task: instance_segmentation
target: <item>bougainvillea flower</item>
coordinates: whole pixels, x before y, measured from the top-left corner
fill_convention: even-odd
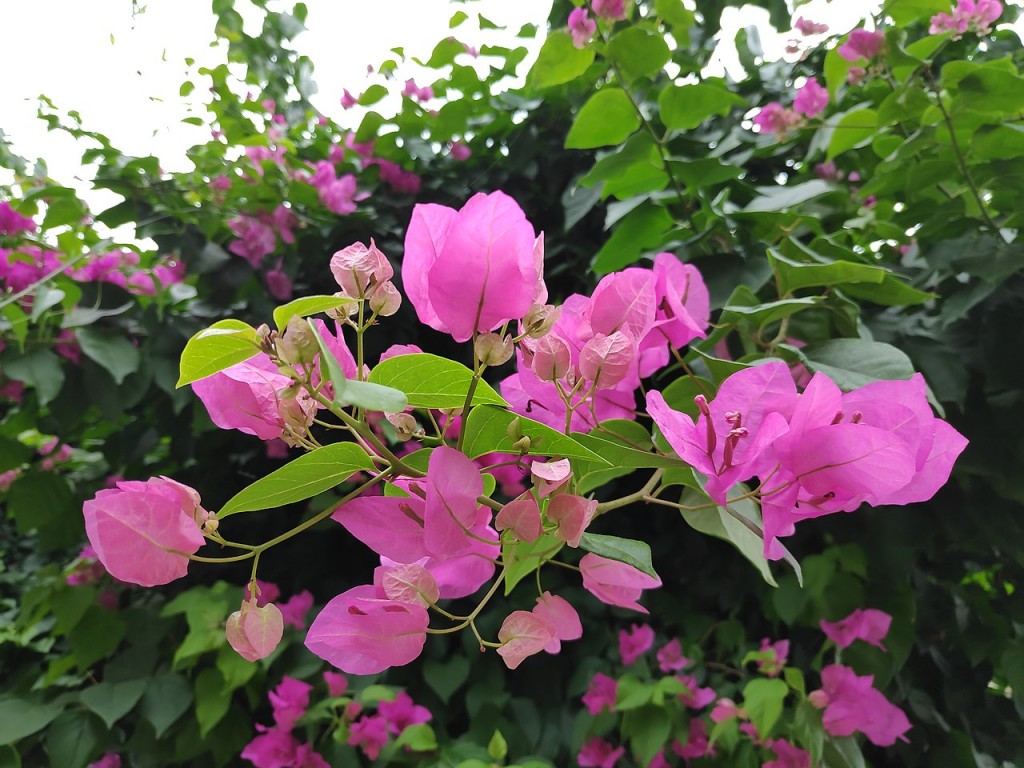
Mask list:
[[[24,216],[13,209],[9,203],[5,201],[0,201],[0,234],[10,236],[15,236],[23,232],[33,232],[36,228],[36,223],[29,217]]]
[[[885,638],[889,631],[893,617],[881,610],[873,609],[856,609],[852,614],[837,622],[820,621],[820,627],[827,637],[834,642],[841,648],[846,648],[856,640],[862,640],[884,651],[886,650],[881,641]]]
[[[329,670],[323,672],[322,676],[328,688],[328,695],[332,697],[338,697],[344,695],[350,685],[345,675]]]
[[[758,113],[753,117],[753,122],[762,134],[774,133],[779,140],[783,139],[790,130],[803,124],[803,117],[793,110],[777,102],[769,102],[759,109]]]
[[[551,499],[546,512],[549,520],[557,524],[556,536],[567,543],[571,547],[578,547],[582,536],[592,519],[597,509],[598,500],[588,499],[581,496],[569,494],[560,494]]]
[[[252,600],[242,602],[240,610],[232,613],[226,621],[225,633],[228,643],[240,656],[249,661],[255,661],[269,656],[279,644],[283,635],[283,617],[277,606],[272,603],[258,608]]]
[[[597,598],[607,604],[636,610],[642,613],[649,613],[637,601],[643,590],[661,587],[660,578],[650,576],[627,564],[601,557],[589,552],[581,559],[580,566],[583,578],[583,586]]]
[[[568,26],[574,47],[580,49],[585,48],[596,32],[597,28],[596,20],[590,18],[586,8],[574,8],[570,13],[568,19]]]
[[[577,764],[582,768],[613,768],[625,754],[625,747],[615,747],[610,743],[599,737],[593,737],[584,744],[577,756]]]
[[[436,581],[430,571],[417,563],[390,563],[376,568],[374,572],[374,583],[387,599],[419,605],[426,607],[437,602],[440,596]]]
[[[306,628],[306,615],[313,606],[314,600],[313,596],[308,590],[304,590],[292,596],[288,601],[283,603],[279,606],[283,617],[284,624],[302,630]]]
[[[783,739],[776,739],[765,742],[765,746],[776,754],[776,759],[764,763],[763,768],[811,768],[811,758],[810,753],[798,747]]]
[[[431,453],[428,465],[426,498],[424,508],[424,543],[429,554],[441,557],[459,552],[467,547],[467,533],[475,523],[479,505],[476,498],[483,494],[483,481],[478,467],[460,451],[442,445]]]
[[[625,0],[593,0],[592,7],[596,15],[602,18],[613,20],[620,20],[625,18]]]
[[[803,35],[807,36],[826,33],[829,28],[827,24],[823,23],[819,23],[806,19],[802,16],[797,18],[792,26]]]
[[[809,118],[814,118],[820,115],[827,106],[829,99],[828,91],[819,84],[816,78],[811,76],[799,90],[793,102],[793,110]]]
[[[677,639],[673,639],[660,649],[656,655],[660,670],[665,673],[678,671],[684,668],[690,664],[691,660],[682,655],[682,649],[681,642]]]
[[[638,345],[635,337],[628,332],[616,331],[609,335],[598,333],[588,340],[581,350],[579,361],[580,374],[598,390],[605,390],[614,388],[622,382],[626,383],[631,391],[640,380],[635,371],[638,355]]]
[[[568,459],[561,459],[547,462],[534,461],[530,466],[531,475],[539,497],[544,498],[552,494],[567,483],[572,474],[571,465]]]
[[[394,273],[393,268],[385,255],[377,248],[372,237],[368,247],[359,241],[334,253],[330,262],[330,269],[336,281],[349,297],[364,298],[371,283],[380,283],[391,279]]]
[[[554,655],[560,651],[561,642],[579,639],[583,633],[582,624],[578,614],[571,604],[563,598],[546,591],[538,598],[535,606],[532,610],[533,614],[551,627],[552,631],[552,638],[543,650]]]
[[[146,586],[163,585],[186,575],[189,561],[186,555],[195,554],[205,541],[200,527],[207,517],[196,491],[168,478],[160,477],[145,481],[122,481],[113,489],[102,490],[83,505],[86,533],[97,557],[110,574],[119,580]]]
[[[366,756],[371,760],[376,760],[382,749],[387,743],[388,733],[387,721],[380,715],[374,716],[365,716],[352,723],[349,727],[348,745],[360,747]]]
[[[419,605],[379,598],[373,586],[357,586],[333,598],[314,620],[307,634],[305,645],[311,652],[348,674],[375,674],[390,667],[408,664],[420,655],[424,646],[429,619],[426,609]]]
[[[758,652],[759,656],[756,661],[759,672],[769,677],[776,677],[781,673],[787,663],[790,646],[790,642],[785,639],[773,642],[768,638],[762,638]]]
[[[788,431],[787,418],[797,402],[796,390],[788,367],[779,360],[738,371],[725,380],[711,404],[702,396],[695,397],[700,413],[696,423],[688,415],[670,409],[659,392],[651,391],[647,397],[648,411],[668,442],[681,458],[709,478],[705,488],[710,497],[720,505],[726,501],[727,492],[732,485],[756,475],[770,464],[771,458],[766,452],[773,442]]]
[[[599,715],[603,710],[614,711],[617,695],[617,680],[602,673],[596,673],[582,698],[582,702],[591,715]]]
[[[709,740],[706,726],[703,720],[698,718],[691,718],[686,742],[673,741],[671,746],[673,753],[687,760],[716,754],[714,746]]]
[[[856,29],[851,31],[846,41],[837,49],[837,53],[843,58],[851,62],[857,62],[867,59],[872,59],[879,54],[885,39],[884,33],[879,30],[870,31],[863,29]]]
[[[245,746],[240,755],[244,759],[249,761],[257,768],[283,768],[294,765],[296,753],[299,743],[291,733],[277,728],[266,728],[257,724],[257,729],[263,731]]]
[[[699,270],[691,264],[684,264],[673,253],[660,253],[655,256],[653,266],[656,300],[655,327],[650,334],[665,338],[673,348],[678,349],[696,338],[705,338],[710,316],[710,296]]]
[[[503,644],[496,650],[509,669],[516,669],[524,659],[545,649],[551,642],[554,637],[554,628],[531,611],[514,611],[505,618],[498,633],[498,640]]]
[[[436,204],[415,206],[406,236],[402,275],[406,292],[421,321],[436,329],[450,334],[458,341],[468,341],[474,333],[494,330],[506,322],[523,318],[533,302],[542,278],[534,250],[536,237],[533,228],[516,202],[502,192],[475,195],[459,211]]]
[[[864,733],[867,739],[878,746],[892,746],[898,738],[906,741],[904,734],[912,727],[904,712],[887,700],[882,693],[873,687],[874,676],[859,676],[850,668],[839,665],[829,665],[822,670],[822,690],[811,693],[811,701],[817,705],[824,705],[823,726],[828,733],[838,736],[848,736],[857,731]]]
[[[618,637],[619,650],[623,665],[630,665],[653,647],[655,634],[653,629],[647,625],[633,624],[630,630],[620,630]]]
[[[957,38],[970,30],[980,35],[985,35],[991,32],[991,25],[1003,14],[1003,7],[999,0],[958,0],[952,15],[945,13],[938,13],[930,19],[929,34],[936,34],[951,31]]]
[[[539,507],[536,500],[532,494],[526,494],[522,498],[516,499],[504,505],[495,518],[495,526],[497,530],[511,530],[517,539],[524,542],[532,542],[539,538],[542,532],[542,522]]]
[[[274,720],[277,726],[283,730],[290,731],[308,708],[312,686],[308,683],[286,675],[275,689],[269,692],[268,697],[272,707]]]
[[[627,332],[636,339],[642,339],[654,325],[657,300],[655,275],[650,269],[629,268],[607,275],[599,282],[590,299],[588,319],[592,333],[609,335],[619,331]]]
[[[393,734],[397,736],[407,727],[428,722],[432,719],[432,715],[426,707],[420,705],[416,705],[410,695],[404,691],[399,691],[393,701],[381,701],[378,705],[378,713],[387,721],[389,730]]]
[[[679,695],[680,700],[688,707],[694,709],[702,709],[715,700],[718,696],[713,689],[709,687],[701,687],[698,683],[695,677],[688,675],[677,675],[676,677],[687,689],[687,691]]]
[[[403,497],[385,496],[377,497],[361,496],[343,504],[332,514],[332,519],[341,524],[349,533],[381,556],[402,563],[412,563],[427,557],[423,536],[423,500],[415,497]]]

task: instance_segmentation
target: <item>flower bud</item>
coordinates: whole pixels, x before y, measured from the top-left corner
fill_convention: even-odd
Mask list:
[[[401,305],[402,299],[401,295],[393,283],[389,279],[376,286],[372,291],[369,298],[369,305],[371,310],[380,316],[385,317],[394,315],[398,310]]]
[[[522,323],[525,333],[532,338],[539,338],[548,333],[558,319],[561,313],[560,306],[534,304],[528,311]]]
[[[264,352],[268,352],[272,350],[277,338],[277,332],[264,323],[259,326],[256,330],[256,342]]]
[[[556,381],[566,376],[571,364],[570,349],[559,337],[552,335],[546,335],[535,344],[532,369],[540,381]]]
[[[319,353],[319,345],[310,328],[308,321],[298,315],[294,315],[289,319],[284,333],[277,339],[276,348],[278,356],[282,361],[294,365],[300,365],[304,363],[312,363]]]
[[[358,298],[365,298],[367,289],[370,284],[389,280],[393,275],[393,269],[387,259],[371,239],[369,248],[361,243],[355,243],[334,254],[331,259],[330,268],[336,280],[347,295]]]
[[[359,301],[351,297],[344,291],[340,291],[332,295],[339,298],[348,299],[348,302],[340,307],[326,310],[325,313],[332,319],[338,322],[344,322],[349,318],[357,314],[359,306]]]
[[[404,441],[408,440],[413,437],[418,428],[415,418],[410,413],[397,413],[385,414],[387,421],[395,428],[399,440]]]
[[[475,352],[477,359],[487,366],[495,367],[501,365],[509,360],[514,352],[514,346],[511,336],[507,335],[502,337],[493,332],[479,335],[475,342]]]
[[[283,616],[279,608],[271,602],[262,607],[257,607],[254,600],[242,602],[240,610],[232,613],[227,620],[225,630],[226,638],[233,649],[246,660],[253,661],[267,657],[279,644],[283,634]]]
[[[579,368],[584,378],[592,382],[597,390],[612,388],[626,377],[637,354],[637,343],[631,335],[617,331],[609,335],[598,333],[585,344],[580,354]]]

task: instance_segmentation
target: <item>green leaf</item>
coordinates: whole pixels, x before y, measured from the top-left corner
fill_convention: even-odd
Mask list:
[[[187,343],[181,357],[179,379],[175,387],[179,388],[193,382],[207,377],[246,360],[260,353],[256,340],[256,330],[240,320],[226,319],[215,323],[192,337]]]
[[[618,679],[616,688],[615,707],[616,712],[636,709],[645,705],[651,701],[654,690],[654,685],[642,681],[633,675],[627,674]]]
[[[172,724],[179,719],[189,707],[193,700],[192,690],[185,678],[178,674],[168,672],[151,679],[142,697],[141,712],[143,716],[153,727],[157,738],[161,737]]]
[[[109,729],[131,710],[140,699],[147,685],[147,680],[141,679],[115,683],[104,682],[86,689],[79,695],[83,704],[102,718]]]
[[[618,270],[636,261],[644,251],[660,247],[665,241],[667,235],[674,225],[671,215],[661,206],[646,203],[631,211],[616,226],[611,236],[594,257],[591,268],[599,275],[607,274]]]
[[[638,709],[629,711],[623,716],[622,729],[623,737],[627,738],[638,765],[645,766],[649,764],[659,750],[663,748],[671,735],[672,721],[666,708],[649,705]]]
[[[3,371],[8,378],[23,382],[26,386],[35,388],[41,406],[55,399],[62,387],[65,379],[58,356],[51,350],[42,347],[38,347],[22,355],[16,355],[12,352],[6,356],[2,365]]]
[[[507,742],[499,730],[496,729],[493,734],[488,744],[487,749],[488,756],[494,760],[499,762],[503,762],[508,753],[508,747]]]
[[[0,699],[0,744],[11,744],[35,733],[47,726],[62,712],[63,706],[55,702],[42,704],[19,698]]]
[[[76,625],[69,633],[68,637],[78,669],[85,672],[97,662],[112,655],[124,638],[126,627],[123,619],[98,605],[94,605],[88,609]]]
[[[405,727],[394,743],[396,747],[407,748],[414,752],[429,752],[437,749],[438,745],[435,733],[429,725],[422,723]]]
[[[797,206],[828,193],[837,191],[834,186],[820,179],[814,179],[809,181],[790,186],[757,187],[756,191],[760,194],[743,210],[747,212],[774,212]]]
[[[911,378],[914,373],[914,367],[909,357],[900,350],[888,344],[860,339],[834,339],[801,349],[790,348],[812,372],[822,372],[829,376],[843,391],[850,391],[869,383],[881,380],[902,380]]]
[[[613,196],[623,200],[638,195],[664,189],[668,183],[668,176],[664,168],[664,163],[653,138],[648,133],[638,133],[632,137],[619,150],[606,153],[578,183],[586,187],[601,185],[600,192],[602,198]]]
[[[406,396],[400,391],[394,388],[375,383],[347,379],[332,352],[313,323],[307,320],[308,325],[319,346],[321,363],[326,366],[334,392],[334,403],[338,405],[354,405],[371,410],[396,413],[402,411],[409,405]]]
[[[602,557],[624,563],[633,567],[645,574],[655,578],[659,578],[652,564],[650,547],[646,542],[606,535],[588,533],[584,533],[580,540],[580,548]]]
[[[9,437],[0,436],[0,473],[14,468],[19,467],[35,453],[31,447]]]
[[[505,577],[505,596],[509,595],[520,580],[531,574],[544,563],[553,558],[565,544],[553,534],[544,534],[532,543],[524,542],[507,542],[502,544],[502,562],[506,564]]]
[[[93,328],[81,328],[76,331],[76,336],[83,353],[110,373],[116,383],[120,385],[127,376],[137,371],[140,363],[140,354],[138,349],[125,337],[102,332]]]
[[[595,53],[592,47],[576,48],[569,33],[563,29],[551,33],[544,42],[537,59],[527,78],[528,85],[535,89],[547,88],[572,81],[584,73],[593,62]]]
[[[63,768],[83,768],[99,747],[101,735],[99,724],[93,716],[85,712],[68,710],[62,713],[47,729],[45,746],[51,765]]]
[[[324,446],[299,457],[241,490],[222,507],[219,513],[220,518],[240,512],[275,508],[307,499],[337,486],[359,471],[369,471],[373,469],[373,463],[363,449],[352,443],[343,442]]]
[[[443,661],[433,660],[427,660],[423,666],[423,676],[426,683],[446,705],[449,702],[453,694],[467,682],[470,671],[470,665],[468,659],[461,655],[452,655]]]
[[[225,681],[219,670],[210,666],[200,672],[195,681],[195,715],[199,726],[200,736],[205,739],[208,734],[226,715],[231,704],[231,696],[224,693]]]
[[[565,149],[589,149],[618,144],[624,141],[636,130],[640,127],[641,121],[628,95],[622,89],[614,87],[606,87],[591,96],[579,111],[570,129],[565,142]]]
[[[227,694],[244,685],[254,676],[259,669],[259,665],[253,663],[243,658],[229,646],[225,645],[219,649],[216,661],[216,666],[224,680],[223,693]]]
[[[886,6],[886,11],[899,26],[904,26],[919,19],[928,18],[938,13],[949,11],[949,3],[944,0],[891,0]]]
[[[876,110],[865,108],[849,112],[842,117],[835,126],[828,145],[827,158],[829,160],[872,139],[878,126],[878,120]]]
[[[437,409],[463,408],[473,375],[472,371],[464,365],[440,356],[424,353],[418,353],[390,358],[380,363],[372,370],[369,378],[370,382],[396,389],[404,393],[408,399],[408,404],[413,407]],[[473,395],[473,405],[507,405],[506,401],[489,385],[481,379]]]
[[[525,452],[530,455],[557,456],[573,459],[582,459],[603,464],[610,463],[573,438],[540,423],[493,405],[476,406],[464,422],[463,429],[465,434],[463,449],[467,456],[474,458],[491,452],[521,453],[513,444],[517,441],[509,434],[519,428],[517,433],[530,438],[530,446]]]
[[[585,494],[617,478],[630,474],[638,468],[669,467],[686,467],[680,460],[655,453],[651,436],[644,427],[636,422],[621,420],[609,420],[601,424],[601,429],[596,428],[588,434],[573,433],[573,438],[605,459],[600,463],[579,460],[573,461],[573,469],[577,479],[577,493]]]
[[[366,88],[359,96],[357,101],[360,106],[371,106],[385,98],[388,94],[387,88],[379,83],[375,83]]]
[[[767,738],[782,712],[784,701],[789,692],[789,686],[782,680],[775,678],[757,678],[747,683],[743,690],[743,707],[747,712],[760,737]]]
[[[670,49],[661,35],[638,26],[628,26],[613,36],[609,42],[606,52],[608,57],[619,65],[628,80],[652,76],[658,73],[670,59]]]
[[[752,500],[746,499],[732,503],[730,506],[735,514],[730,514],[727,509],[719,506],[709,506],[710,501],[707,496],[688,487],[683,493],[680,504],[694,508],[681,510],[683,518],[691,527],[700,532],[729,542],[758,569],[765,581],[773,587],[778,586],[763,552],[763,536],[754,531],[752,527],[760,529],[761,521],[758,507]],[[741,494],[748,490],[742,485],[736,485],[733,491]],[[746,519],[747,523],[737,518],[737,514]]]
[[[329,295],[315,295],[297,299],[275,308],[273,312],[273,319],[279,331],[284,331],[291,316],[306,317],[355,303],[356,300]]]
[[[778,281],[779,292],[784,295],[803,288],[813,286],[821,286],[825,287],[850,283],[882,283],[889,272],[883,268],[870,265],[840,260],[827,263],[802,263],[788,258],[772,247],[768,252],[768,258]]]
[[[52,288],[44,284],[41,284],[36,287],[32,297],[32,304],[30,317],[33,322],[37,322],[47,310],[60,304],[64,299],[66,295],[64,291],[57,288]]]
[[[717,80],[708,80],[701,83],[678,85],[671,83],[662,90],[658,98],[659,113],[662,121],[669,130],[685,131],[695,129],[712,116],[728,114],[734,107],[744,105],[743,100]]]
[[[655,12],[658,17],[676,29],[673,30],[673,35],[678,39],[678,34],[685,31],[695,23],[694,15],[692,11],[687,10],[681,0],[655,0]]]
[[[924,303],[937,297],[934,293],[920,290],[909,285],[895,275],[887,272],[881,284],[874,285],[868,284],[847,284],[842,287],[842,293],[853,298],[862,300],[885,306],[906,306]]]

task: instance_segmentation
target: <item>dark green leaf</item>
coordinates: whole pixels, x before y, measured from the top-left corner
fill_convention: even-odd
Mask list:
[[[93,328],[80,328],[75,334],[84,354],[109,372],[117,384],[121,384],[127,376],[137,371],[140,363],[140,352],[126,337],[103,332]]]
[[[650,547],[646,542],[613,536],[588,533],[584,533],[580,540],[580,548],[602,557],[627,564],[654,578],[659,578],[653,567]]]
[[[590,97],[577,114],[565,142],[565,149],[589,149],[618,144],[626,140],[642,123],[628,95],[621,88],[606,87]]]
[[[168,672],[152,679],[143,694],[141,708],[142,715],[153,725],[157,739],[161,737],[166,731],[189,707],[193,699],[192,689],[184,677],[174,673]]]
[[[31,735],[45,727],[59,715],[63,708],[60,704],[53,702],[42,704],[19,698],[0,699],[0,744],[9,744]]]
[[[82,703],[102,718],[109,729],[131,710],[140,699],[147,684],[148,680],[132,680],[118,683],[103,682],[86,689],[80,694]]]
[[[61,714],[48,728],[45,745],[52,765],[64,768],[83,768],[99,747],[102,730],[97,720],[87,712],[70,710]]]

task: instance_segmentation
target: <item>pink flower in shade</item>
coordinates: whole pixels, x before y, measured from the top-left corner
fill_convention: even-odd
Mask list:
[[[848,736],[857,731],[864,733],[868,740],[878,746],[891,746],[899,739],[907,742],[904,734],[912,727],[904,712],[886,699],[881,692],[873,687],[874,675],[859,676],[850,668],[839,665],[829,665],[822,670],[822,689],[811,693],[808,699],[816,706],[824,706],[823,725],[828,733],[838,736]]]
[[[96,583],[106,574],[106,570],[98,560],[95,551],[90,545],[86,545],[80,552],[71,572],[66,575],[65,580],[69,586],[76,586]],[[7,490],[4,486],[3,472],[0,476],[0,491]]]
[[[856,640],[860,639],[884,651],[886,650],[881,641],[885,638],[889,631],[892,620],[892,616],[880,610],[874,609],[856,609],[852,614],[837,622],[820,621],[820,627],[827,637],[834,642],[841,648],[846,648]]]
[[[660,587],[662,582],[659,578],[650,576],[627,564],[601,557],[589,552],[581,559],[580,566],[583,578],[583,586],[601,601],[607,604],[635,610],[645,614],[649,612],[636,602],[644,590]]]
[[[723,698],[718,700],[709,716],[712,722],[718,723],[737,718],[746,718],[747,713],[736,704],[732,699],[727,698]]]
[[[582,699],[584,705],[589,713],[596,716],[605,710],[614,711],[617,694],[617,681],[602,673],[596,673]]]
[[[349,133],[345,139],[345,146],[355,152],[356,154],[365,159],[371,158],[374,150],[374,141],[364,142],[360,143],[355,141],[355,134]]]
[[[551,499],[547,509],[547,516],[550,521],[557,524],[555,535],[572,547],[578,547],[582,536],[592,520],[597,509],[597,501],[573,494],[560,494]]]
[[[712,688],[699,686],[695,677],[687,675],[676,675],[677,679],[688,689],[687,692],[680,694],[679,698],[686,706],[695,709],[702,709],[716,699],[716,693]]]
[[[462,162],[468,159],[473,154],[471,149],[464,141],[453,141],[448,152],[454,160]]]
[[[323,673],[323,678],[328,688],[328,695],[332,697],[339,697],[344,695],[348,689],[349,685],[347,677],[345,675],[328,670]]]
[[[625,18],[625,13],[624,0],[593,0],[592,7],[596,15],[599,17],[611,20],[620,20]]]
[[[929,34],[939,34],[949,31],[954,32],[954,36],[958,37],[968,31],[973,31],[979,35],[988,35],[991,31],[991,25],[1002,15],[1003,7],[999,0],[958,0],[952,15],[945,13],[940,13],[932,17],[929,30]]]
[[[769,677],[777,677],[786,665],[790,644],[788,640],[780,640],[774,643],[767,638],[763,638],[758,652],[762,656],[756,661],[759,672]]]
[[[292,385],[292,380],[279,372],[266,356],[260,355],[193,383],[193,390],[203,403],[214,423],[223,429],[237,429],[265,440],[281,437],[288,441],[288,427],[301,432],[311,423],[315,409],[315,402],[306,396],[288,397],[286,392]]]
[[[803,35],[808,36],[826,33],[829,28],[827,24],[814,22],[815,21],[808,20],[801,16],[797,18],[792,26]]]
[[[209,183],[210,188],[219,191],[226,191],[230,189],[231,185],[231,179],[225,175],[221,175],[212,179]]]
[[[0,492],[7,492],[11,486],[21,473],[21,468],[16,468],[0,473]]]
[[[331,768],[330,764],[309,744],[299,744],[296,748],[293,763],[293,768]]]
[[[495,518],[495,528],[500,531],[510,530],[519,541],[528,542],[536,541],[542,533],[542,520],[538,504],[532,494],[526,494],[523,498],[517,499],[504,505]]]
[[[331,181],[321,188],[319,196],[322,204],[331,211],[339,215],[348,215],[354,212],[357,208],[355,201],[357,186],[355,175],[346,174],[338,179]]]
[[[885,40],[884,32],[878,30],[870,31],[863,29],[856,29],[851,31],[846,41],[837,49],[837,53],[846,60],[852,62],[857,62],[867,59],[874,59],[880,52]]]
[[[258,608],[252,600],[242,602],[240,610],[232,613],[226,621],[225,633],[229,644],[239,655],[249,661],[255,661],[269,656],[279,644],[283,634],[283,621],[280,610],[272,603]]]
[[[792,129],[803,124],[803,118],[795,111],[785,107],[777,102],[770,102],[759,109],[752,121],[762,134],[773,133],[781,140]]]
[[[286,301],[290,300],[293,294],[293,285],[290,277],[281,268],[280,262],[277,267],[266,272],[264,276],[266,286],[268,291],[273,298],[279,301]]]
[[[808,118],[815,118],[823,112],[829,101],[829,95],[827,90],[820,86],[816,78],[812,77],[808,79],[798,92],[794,100],[793,107],[795,111],[802,114]]]
[[[610,743],[598,737],[593,737],[584,744],[577,756],[577,764],[582,768],[614,768],[625,753],[625,748],[621,746],[616,748]]]
[[[388,730],[388,723],[383,717],[379,716],[364,716],[350,725],[348,745],[359,747],[370,760],[374,760],[379,756],[381,749],[387,744]]]
[[[494,330],[506,322],[523,318],[543,285],[541,270],[534,253],[535,235],[532,227],[515,201],[503,193],[476,194],[459,211],[436,204],[416,205],[406,235],[402,274],[406,292],[421,321],[437,330],[451,334],[458,341],[468,341],[474,333]]]
[[[596,20],[590,18],[586,8],[580,7],[572,10],[569,15],[568,20],[568,26],[573,41],[574,47],[580,49],[585,48],[596,32],[597,28]]]
[[[231,230],[239,239],[231,243],[228,247],[229,251],[246,259],[254,268],[258,268],[263,258],[274,251],[276,246],[276,238],[272,228],[258,219],[247,215],[240,215],[228,221],[228,225]]]
[[[715,755],[715,748],[709,741],[706,726],[703,720],[698,718],[691,718],[689,725],[688,737],[686,742],[673,741],[671,748],[674,753],[685,760]]]
[[[547,653],[556,654],[560,652],[561,642],[579,639],[583,633],[582,624],[578,614],[571,604],[563,598],[546,591],[537,598],[536,604],[532,611],[533,615],[548,625],[552,631],[551,639],[544,649]]]
[[[343,94],[340,100],[340,104],[342,108],[347,110],[357,105],[359,100],[346,89],[343,89]]]
[[[257,579],[255,581],[257,587],[255,596],[256,604],[259,607],[275,602],[279,598],[281,593],[279,588],[276,584]],[[243,595],[243,599],[247,601],[252,600],[253,596],[251,590],[251,585],[247,584],[244,589]]]
[[[242,758],[248,760],[258,768],[290,768],[294,763],[295,751],[298,746],[298,742],[289,732],[257,725],[257,729],[263,731],[250,742],[241,753]]]
[[[101,759],[90,764],[87,768],[121,768],[121,759],[119,755],[114,753],[108,752],[101,757]]]
[[[9,203],[5,201],[0,201],[0,235],[16,236],[23,232],[31,232],[36,230],[36,223],[30,218],[22,215],[13,209]]]
[[[430,711],[425,707],[416,704],[406,691],[400,691],[393,701],[381,701],[378,706],[378,713],[387,721],[389,730],[393,735],[398,735],[409,726],[426,723],[433,719]]]
[[[285,625],[294,627],[299,630],[305,629],[306,625],[306,616],[313,605],[314,601],[313,595],[308,590],[304,590],[292,596],[289,600],[279,605]]]
[[[776,759],[763,763],[762,768],[811,768],[811,757],[809,752],[799,748],[784,739],[776,739],[765,742],[765,746],[776,754]]]
[[[419,656],[424,646],[429,619],[426,609],[419,605],[382,599],[373,586],[360,586],[351,589],[332,599],[314,620],[307,634],[305,645],[312,652],[348,674],[375,674],[393,666],[404,666]]]
[[[681,644],[678,639],[673,639],[660,649],[656,655],[660,670],[665,673],[678,671],[684,668],[690,664],[691,660],[683,656]]]
[[[546,648],[554,638],[554,628],[545,621],[532,612],[519,610],[513,612],[506,617],[498,633],[498,640],[503,644],[496,650],[509,669],[515,669],[529,656],[538,653]]]
[[[664,750],[659,750],[647,765],[647,768],[672,768],[670,764],[665,757]]]
[[[143,482],[129,481],[119,483],[116,489],[100,491],[83,506],[86,532],[96,555],[110,574],[119,580],[146,586],[162,585],[186,575],[189,561],[185,554],[194,554],[205,543],[200,527],[208,515],[200,505],[200,497],[196,491],[168,478],[160,477]]]
[[[653,629],[647,625],[633,624],[630,630],[619,630],[619,652],[624,665],[630,665],[652,648],[655,634]]]
[[[398,193],[415,195],[419,192],[421,184],[420,176],[411,171],[405,171],[396,163],[392,161],[378,158],[368,162],[366,166],[375,165],[380,168],[380,179]]]
[[[302,717],[309,705],[310,695],[312,688],[310,684],[291,677],[285,676],[276,688],[269,692],[268,696],[272,707],[274,720],[277,726],[283,730],[288,731],[292,730],[296,721]]]

